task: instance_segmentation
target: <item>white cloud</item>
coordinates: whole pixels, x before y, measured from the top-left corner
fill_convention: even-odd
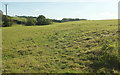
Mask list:
[[[36,10],[33,11],[35,12],[40,12],[41,10],[40,9],[36,9]]]

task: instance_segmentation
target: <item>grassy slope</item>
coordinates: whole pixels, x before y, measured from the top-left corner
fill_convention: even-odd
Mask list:
[[[88,58],[94,56],[98,55],[94,53],[97,53],[100,49],[100,48],[105,40],[110,40],[114,42],[116,42],[117,34],[117,20],[103,20],[97,21],[91,20],[89,21],[80,21],[61,23],[56,23],[52,25],[44,26],[19,26],[9,27],[3,28],[3,43],[2,41],[3,47],[3,72],[10,72],[14,73],[25,72],[59,72],[71,72],[75,73],[86,72],[99,72],[100,68],[96,66],[96,68],[89,66],[94,62]],[[107,72],[111,71],[107,68],[104,68],[108,71]]]

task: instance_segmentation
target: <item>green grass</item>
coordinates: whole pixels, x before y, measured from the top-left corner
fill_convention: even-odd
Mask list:
[[[13,17],[10,19],[15,20],[22,22],[26,22],[26,18],[21,18],[17,17]]]
[[[117,20],[87,20],[85,21],[79,21],[60,23],[55,23],[51,25],[39,26],[21,26],[3,27],[2,32],[2,48],[2,66],[2,70],[3,72],[16,73],[39,73],[37,72],[44,73],[84,73],[101,72],[105,72],[109,73],[114,68],[109,68],[101,65],[101,67],[98,66],[94,66],[94,62],[95,58],[99,54],[104,43],[107,40],[111,41],[115,46],[116,49],[117,41],[117,30],[118,26],[117,24]],[[115,72],[119,72],[119,70],[115,69]]]

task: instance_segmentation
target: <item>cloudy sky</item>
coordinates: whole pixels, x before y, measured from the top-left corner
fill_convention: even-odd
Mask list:
[[[48,18],[56,19],[69,18],[83,18],[93,20],[110,19],[117,19],[118,17],[118,1],[120,0],[104,0],[106,1],[102,0],[34,0],[34,3],[33,0],[29,0],[29,3],[28,0],[1,0],[0,6],[1,5],[2,7],[0,8],[5,14],[5,8],[4,4],[8,3],[8,15],[13,16],[17,15],[22,16],[33,16],[44,15]]]

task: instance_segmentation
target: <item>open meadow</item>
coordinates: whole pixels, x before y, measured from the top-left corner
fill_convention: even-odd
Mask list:
[[[3,27],[2,30],[2,72],[5,73],[91,73],[95,72],[100,73],[112,73],[110,72],[118,73],[120,72],[119,67],[117,64],[120,63],[120,59],[117,57],[117,53],[118,47],[117,49],[118,40],[117,42],[118,21],[116,20],[86,20],[82,21],[77,21],[58,23],[54,23],[50,25],[38,26],[30,26],[14,25],[11,27]]]

